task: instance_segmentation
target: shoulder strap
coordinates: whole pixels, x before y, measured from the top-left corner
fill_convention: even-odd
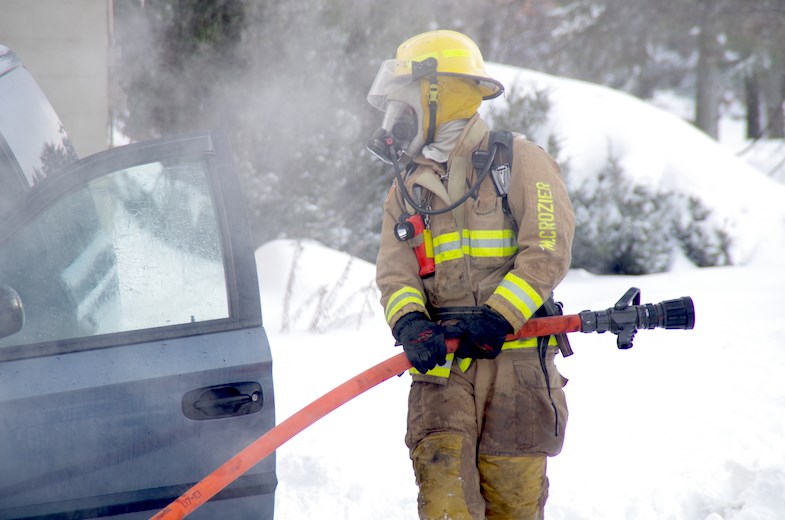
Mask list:
[[[507,131],[489,131],[487,150],[477,150],[472,157],[474,168],[480,170],[486,166],[488,161],[493,161],[490,171],[491,177],[497,194],[502,200],[502,209],[512,223],[516,234],[518,229],[517,223],[510,209],[507,197],[509,188],[513,155],[513,147],[514,133]]]
[[[511,172],[513,141],[514,137],[513,133],[506,131],[492,131],[489,136],[488,149],[491,150],[495,149],[496,154],[492,154],[494,162],[491,171],[492,178],[498,195],[506,200],[509,189],[509,185]]]
[[[475,169],[481,171],[486,167],[489,161],[493,161],[491,172],[493,182],[498,196],[505,197],[509,190],[509,182],[511,170],[513,142],[514,136],[513,132],[503,131],[490,131],[489,134],[487,148],[475,151],[472,157],[472,162]]]

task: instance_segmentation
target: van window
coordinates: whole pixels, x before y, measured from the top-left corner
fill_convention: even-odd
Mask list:
[[[4,207],[46,177],[63,167],[77,160],[77,154],[56,113],[33,78],[17,61],[15,55],[0,45],[0,56],[8,69],[4,72],[0,68],[0,182],[4,188],[0,192],[0,214],[4,213]]]
[[[58,200],[31,220],[0,246],[0,280],[17,290],[25,307],[26,323],[21,331],[0,341],[0,347],[59,340],[227,318],[229,311],[222,245],[206,174],[206,165],[202,159],[180,160],[169,163],[154,162],[115,172],[93,180]]]
[[[62,124],[41,90],[26,70],[19,67],[2,76],[0,83],[0,98],[3,99],[0,114],[0,130],[21,169],[27,184],[31,187],[51,173],[76,160],[77,156]]]

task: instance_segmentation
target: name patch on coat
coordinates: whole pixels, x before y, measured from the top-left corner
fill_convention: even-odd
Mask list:
[[[554,251],[555,249],[557,235],[554,209],[553,194],[550,184],[542,182],[536,182],[537,196],[537,211],[538,229],[539,245],[544,250]]]

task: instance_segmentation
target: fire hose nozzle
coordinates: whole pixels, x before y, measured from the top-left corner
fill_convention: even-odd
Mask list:
[[[579,315],[581,319],[581,332],[596,332],[601,333],[609,331],[617,335],[617,346],[621,349],[628,349],[632,347],[632,341],[637,330],[659,328],[688,330],[694,328],[695,318],[694,304],[691,297],[684,297],[653,304],[640,304],[640,290],[634,287],[629,289],[613,307],[602,311],[582,311]]]

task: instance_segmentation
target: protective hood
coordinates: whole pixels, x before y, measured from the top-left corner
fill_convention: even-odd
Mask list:
[[[438,139],[438,133],[443,124],[448,122],[461,119],[470,119],[477,111],[483,99],[480,88],[471,81],[456,77],[444,76],[437,77],[438,95],[436,119],[436,139]],[[427,113],[428,107],[428,95],[429,85],[427,81],[421,81],[421,91],[423,112]],[[428,117],[422,119],[422,135],[428,135]]]

